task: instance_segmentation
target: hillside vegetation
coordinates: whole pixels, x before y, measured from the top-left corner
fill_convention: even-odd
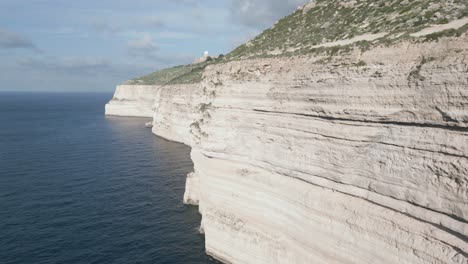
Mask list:
[[[299,55],[321,51],[329,47],[320,47],[321,44],[347,39],[351,39],[358,36],[379,34],[383,36],[373,41],[358,41],[352,44],[367,47],[371,44],[388,43],[411,38],[411,34],[419,31],[432,25],[445,24],[457,19],[468,17],[468,1],[462,0],[443,1],[438,0],[316,0],[298,9],[295,13],[280,20],[271,28],[266,30],[257,37],[236,49],[227,56],[228,59],[242,59],[254,57],[284,56]],[[432,40],[439,36],[446,35],[452,35],[466,31],[468,27],[465,26],[457,30],[449,30],[429,35],[421,40]]]
[[[196,83],[201,81],[203,71],[210,62],[205,62],[203,63],[186,65],[178,66],[157,71],[148,75],[140,77],[128,81],[124,84],[131,85],[158,85],[181,84]]]
[[[143,77],[128,81],[127,84],[152,84],[156,85],[190,83],[196,83],[201,81],[204,68],[209,64],[254,58],[306,55],[317,53],[325,53],[331,56],[349,51],[354,48],[367,49],[374,45],[388,45],[402,40],[421,41],[434,41],[443,36],[449,36],[460,35],[468,31],[468,24],[455,29],[444,30],[418,37],[412,36],[417,32],[434,25],[445,25],[459,19],[468,17],[468,0],[462,0],[363,0],[316,0],[299,8],[292,14],[280,20],[271,28],[266,30],[255,38],[234,50],[223,58],[200,64],[175,67],[159,71]]]

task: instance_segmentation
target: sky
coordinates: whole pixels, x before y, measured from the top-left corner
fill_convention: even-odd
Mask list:
[[[135,77],[141,76],[166,67],[190,63],[206,50],[212,55],[225,54],[272,25],[279,19],[291,13],[299,6],[309,1],[305,0],[81,0],[0,0],[0,91],[91,91],[102,92],[113,91],[116,85]]]

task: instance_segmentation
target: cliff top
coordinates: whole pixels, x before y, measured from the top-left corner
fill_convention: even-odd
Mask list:
[[[157,84],[180,83],[196,83],[201,81],[203,70],[208,64],[255,58],[290,56],[306,56],[310,54],[324,53],[330,56],[338,55],[356,48],[365,50],[377,45],[388,45],[403,41],[435,41],[444,36],[458,36],[468,31],[468,2],[464,0],[453,0],[447,1],[433,0],[315,0],[299,8],[292,14],[280,20],[272,27],[246,43],[240,46],[223,58],[201,64],[176,67],[159,71],[149,75],[129,81],[128,84]]]

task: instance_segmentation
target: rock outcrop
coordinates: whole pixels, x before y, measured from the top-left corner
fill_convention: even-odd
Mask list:
[[[184,202],[198,205],[203,218],[201,228],[205,235],[207,253],[226,263],[468,263],[468,42],[467,25],[460,25],[466,15],[466,3],[455,1],[446,4],[420,1],[348,1],[318,0],[301,8],[247,44],[240,47],[220,60],[204,65],[202,71],[180,68],[186,72],[167,85],[159,86],[146,95],[145,104],[150,101],[154,112],[153,132],[165,138],[191,146],[195,172],[188,174]],[[363,19],[353,26],[353,34],[342,30],[341,20]],[[305,23],[316,19],[328,20],[318,25]],[[309,41],[303,33],[315,32]],[[445,28],[456,24],[456,28]]]
[[[153,109],[154,105],[154,99],[159,86],[153,85],[119,85],[116,89],[114,96],[110,102],[105,106],[105,114],[111,116],[120,116],[143,117],[153,117],[154,111]]]

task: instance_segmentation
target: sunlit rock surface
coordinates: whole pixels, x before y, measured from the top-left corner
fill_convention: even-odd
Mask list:
[[[154,104],[154,99],[159,86],[145,85],[119,85],[116,89],[114,96],[110,102],[105,106],[105,114],[111,116],[121,116],[144,117],[152,117],[154,112],[153,108]]]
[[[194,108],[198,115],[193,121],[191,132],[192,157],[196,172],[189,176],[185,201],[192,203],[198,200],[203,218],[207,252],[220,260],[231,263],[468,263],[468,84],[467,37],[428,43],[413,44],[407,43],[360,52],[324,64],[320,57],[249,60],[211,66],[205,72],[196,103],[205,107]]]

